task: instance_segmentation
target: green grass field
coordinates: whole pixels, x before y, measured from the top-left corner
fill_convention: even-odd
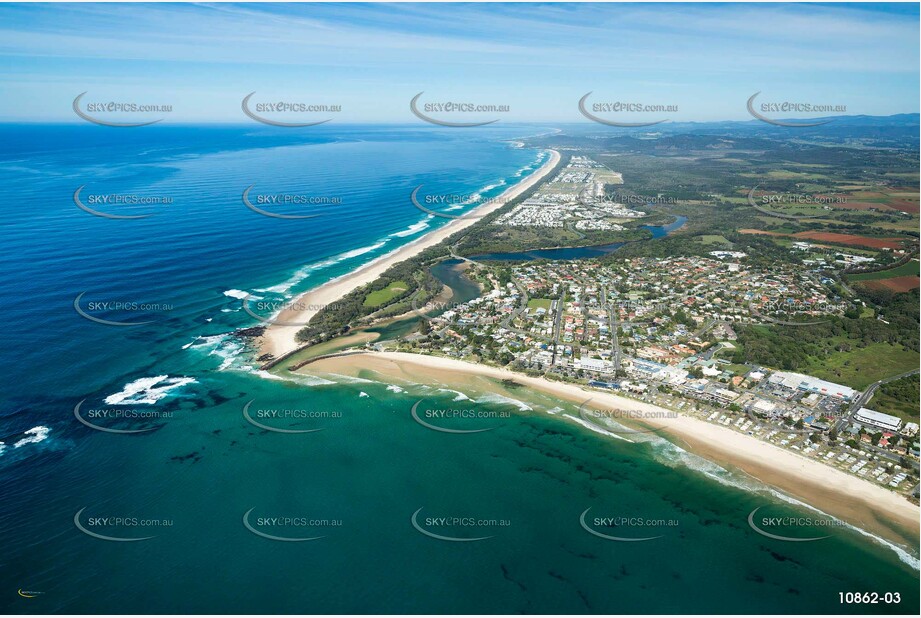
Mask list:
[[[377,307],[385,304],[397,297],[408,289],[408,284],[403,281],[394,281],[385,288],[369,293],[362,304],[366,307]]]
[[[550,299],[539,298],[533,299],[534,298],[528,300],[528,308],[530,313],[534,313],[537,309],[542,308],[549,312],[552,304],[552,300]]]
[[[846,352],[837,352],[822,360],[813,360],[810,365],[797,370],[803,373],[861,390],[873,382],[917,368],[919,364],[919,356],[917,352],[905,349],[900,346],[882,342],[869,345],[864,348],[856,348]]]
[[[915,260],[910,260],[904,264],[893,269],[869,273],[865,273],[849,275],[846,277],[850,281],[861,281],[878,280],[904,276],[919,276],[919,262]]]
[[[720,244],[725,245],[730,244],[728,240],[724,237],[720,235],[702,235],[696,238],[701,243],[709,245],[718,245]]]

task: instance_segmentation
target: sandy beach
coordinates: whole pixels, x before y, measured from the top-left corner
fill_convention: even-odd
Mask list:
[[[296,333],[305,325],[324,307],[333,303],[357,288],[372,282],[392,266],[416,255],[428,248],[438,244],[453,234],[473,225],[481,218],[500,208],[544,179],[561,159],[559,152],[550,149],[551,156],[542,166],[503,193],[497,198],[471,211],[466,215],[475,215],[468,218],[452,220],[445,225],[344,276],[328,282],[299,296],[275,318],[278,324],[269,324],[261,340],[259,348],[259,354],[270,354],[276,357],[286,354],[298,348]]]
[[[454,359],[397,352],[375,352],[321,360],[304,368],[308,373],[352,375],[369,370],[386,377],[411,382],[463,386],[464,377],[481,376],[499,380],[508,379],[567,401],[582,403],[591,397],[593,407],[656,413],[662,417],[643,421],[646,425],[658,428],[687,450],[728,468],[740,470],[764,483],[853,525],[900,544],[917,547],[919,527],[919,508],[900,495],[819,462],[730,429],[687,416],[670,414],[662,408],[607,392],[592,390],[576,385],[535,378],[507,370]]]

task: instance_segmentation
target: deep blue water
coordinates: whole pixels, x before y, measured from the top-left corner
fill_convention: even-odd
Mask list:
[[[180,365],[189,361],[181,348],[198,337],[222,334],[232,328],[251,325],[252,319],[240,310],[240,290],[266,300],[282,299],[331,279],[390,251],[447,221],[418,211],[408,197],[419,184],[425,193],[495,196],[537,165],[539,153],[512,147],[500,139],[523,135],[522,130],[500,129],[472,135],[433,130],[357,127],[295,131],[252,127],[107,129],[99,126],[0,126],[0,181],[13,192],[0,226],[5,251],[0,286],[4,293],[5,318],[0,343],[9,386],[3,393],[8,416],[48,395],[78,396],[119,387],[131,372],[144,373],[176,356]],[[283,214],[320,214],[312,219],[286,220],[261,216],[244,206],[241,192],[251,184],[255,193],[304,195],[342,200],[337,205],[262,207]],[[113,220],[90,215],[75,207],[72,195],[81,184],[84,203],[94,193],[170,197],[171,205],[93,206],[109,214],[149,214],[142,220]],[[95,311],[92,316],[115,321],[147,321],[151,324],[128,328],[107,327],[77,317],[72,304],[82,292],[81,308],[98,301],[153,304],[152,311]]]
[[[598,435],[562,416],[576,410],[546,397],[484,383],[461,392],[416,384],[391,385],[372,376],[282,382],[257,373],[230,330],[255,324],[241,309],[241,292],[282,300],[352,269],[443,223],[414,209],[408,194],[421,183],[430,192],[495,195],[540,163],[539,153],[503,141],[542,130],[538,127],[456,131],[399,127],[321,127],[298,132],[252,127],[149,127],[129,131],[85,126],[0,126],[0,179],[8,190],[0,232],[4,249],[0,285],[5,313],[0,345],[5,377],[0,396],[0,608],[6,613],[226,612],[230,613],[467,612],[473,613],[822,612],[910,612],[918,607],[918,571],[888,546],[846,529],[822,545],[772,542],[748,528],[745,516],[759,505],[780,516],[805,512],[759,486],[686,453],[663,439],[629,442]],[[493,431],[460,437],[426,430],[411,419],[410,407],[418,401],[511,413]],[[599,514],[653,517],[678,522],[653,543],[611,543],[585,532],[578,517],[590,506]],[[419,533],[410,521],[420,507],[429,516],[470,516],[510,522],[481,543],[447,543]],[[320,216],[287,221],[257,214],[242,204],[242,191],[252,184],[255,191],[341,197],[341,204],[292,205],[275,212]],[[170,197],[169,205],[94,205],[109,214],[150,214],[144,219],[116,220],[90,215],[76,207],[72,194],[83,185],[83,195],[125,194]],[[256,428],[243,414],[248,405],[326,413],[326,417],[271,420],[288,429],[321,431],[294,435]],[[248,511],[254,518],[310,517],[333,523],[260,528],[282,536],[321,536],[317,541],[289,543],[261,538],[242,525]],[[76,420],[100,409],[157,413],[155,419],[96,419],[107,428],[150,431],[125,436],[91,429]],[[840,606],[837,591],[900,591],[904,601],[898,606]],[[149,322],[138,326],[107,326],[78,315],[73,303],[81,293],[80,309],[98,320]],[[83,533],[77,524],[109,537],[152,537],[131,543],[102,540]],[[462,537],[483,532],[462,527],[441,531]]]

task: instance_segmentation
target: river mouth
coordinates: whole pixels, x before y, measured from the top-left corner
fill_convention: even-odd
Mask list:
[[[470,259],[481,261],[529,261],[541,259],[548,260],[572,260],[602,257],[613,253],[626,244],[626,242],[617,242],[608,244],[582,247],[566,247],[515,252],[478,254],[470,257]],[[679,215],[674,222],[666,225],[658,226],[645,225],[641,228],[651,231],[652,235],[648,240],[652,240],[666,236],[670,233],[679,229],[685,225],[688,219],[685,215]]]

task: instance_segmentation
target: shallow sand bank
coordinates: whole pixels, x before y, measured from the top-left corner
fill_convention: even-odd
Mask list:
[[[429,383],[458,388],[470,387],[489,388],[483,379],[510,380],[574,403],[582,403],[591,398],[591,407],[647,412],[655,420],[644,420],[643,424],[663,430],[676,443],[694,453],[731,469],[738,469],[766,484],[853,525],[900,544],[917,548],[919,533],[919,508],[900,495],[819,462],[781,448],[734,430],[681,414],[675,415],[662,408],[607,392],[595,391],[576,385],[525,376],[511,371],[453,359],[396,352],[376,352],[322,360],[303,368],[311,373],[332,373],[355,376],[362,371],[371,371],[389,378],[417,383]]]

